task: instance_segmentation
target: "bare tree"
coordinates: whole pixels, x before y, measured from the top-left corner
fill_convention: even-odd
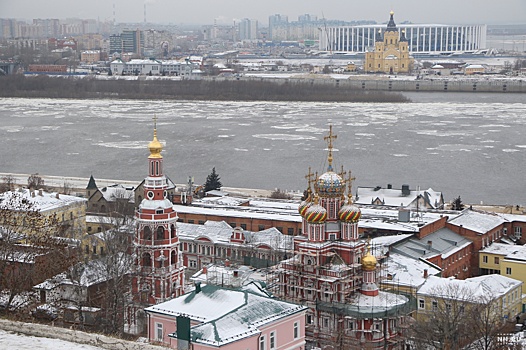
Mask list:
[[[510,331],[509,326],[503,317],[500,317],[499,312],[500,308],[498,300],[491,295],[485,295],[479,298],[479,304],[474,304],[469,309],[468,315],[471,320],[471,330],[478,337],[470,346],[471,349],[484,350],[488,350],[511,349],[509,342],[507,340],[503,342],[501,335],[506,330]]]
[[[431,298],[426,300],[431,302],[424,311],[419,311],[418,319],[411,328],[411,337],[417,349],[435,349],[452,350],[470,348],[481,350],[490,350],[505,349],[498,341],[498,335],[502,333],[506,325],[502,320],[502,315],[499,314],[498,301],[496,297],[489,295],[482,297],[474,295],[471,289],[457,285],[448,285],[434,288],[430,294]]]
[[[23,292],[31,290],[32,286],[64,270],[76,260],[76,250],[70,246],[66,240],[53,236],[59,229],[58,221],[53,217],[47,217],[41,214],[30,201],[15,192],[9,192],[0,197],[0,289],[7,298],[4,306],[8,309],[12,306],[13,300]]]
[[[16,179],[11,175],[6,175],[2,177],[2,181],[0,184],[0,193],[1,193],[14,190],[15,185],[16,183]]]
[[[275,190],[269,195],[269,198],[276,199],[287,199],[289,200],[293,198],[294,197],[290,194],[286,193],[287,192],[280,190],[279,188]]]
[[[44,185],[44,179],[37,173],[33,174],[28,177],[28,187],[31,189],[35,189],[42,188]]]

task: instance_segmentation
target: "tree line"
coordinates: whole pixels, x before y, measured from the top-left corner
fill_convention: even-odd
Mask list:
[[[229,101],[233,100],[248,101],[308,101],[331,102],[410,102],[403,94],[390,92],[353,90],[345,87],[333,85],[319,85],[308,82],[291,82],[279,83],[262,80],[228,80],[224,81],[206,80],[184,80],[180,81],[164,80],[103,80],[87,77],[83,78],[71,77],[52,77],[43,75],[27,77],[23,75],[0,76],[0,97],[40,98],[80,98],[144,99],[199,100],[210,100]]]

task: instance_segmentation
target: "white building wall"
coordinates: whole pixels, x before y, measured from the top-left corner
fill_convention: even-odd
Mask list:
[[[470,51],[482,49],[486,49],[486,33],[487,29],[486,25],[459,26],[445,25],[398,25],[397,27],[400,33],[404,29],[409,43],[409,50],[413,53],[421,53],[434,52],[438,53]],[[385,29],[385,25],[350,26],[345,26],[320,28],[319,33],[319,49],[322,51],[333,51],[364,52],[373,47],[379,29],[383,33]]]

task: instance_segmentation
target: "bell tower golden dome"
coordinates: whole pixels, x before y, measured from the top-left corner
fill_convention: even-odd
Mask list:
[[[148,147],[150,151],[150,155],[149,158],[162,158],[161,152],[163,148],[162,144],[158,141],[157,136],[157,131],[156,126],[157,118],[158,117],[154,116],[154,133],[153,140],[149,143]]]

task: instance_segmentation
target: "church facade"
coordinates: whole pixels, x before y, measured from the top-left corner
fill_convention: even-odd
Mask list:
[[[413,310],[408,296],[378,290],[377,282],[380,277],[380,265],[368,246],[367,242],[360,238],[358,228],[361,212],[352,202],[351,186],[353,178],[342,170],[338,173],[333,170],[332,142],[336,137],[332,132],[332,125],[329,134],[325,139],[328,143],[328,169],[322,175],[312,174],[310,170],[306,177],[309,183],[309,197],[298,207],[303,220],[303,235],[294,237],[294,256],[281,262],[273,272],[270,285],[271,292],[281,299],[302,304],[308,307],[306,326],[306,339],[311,346],[323,348],[360,349],[396,349],[403,348],[404,329],[408,322],[407,315]]]
[[[386,28],[382,33],[380,29],[376,38],[374,51],[370,52],[366,52],[365,59],[364,70],[368,73],[384,73],[389,74],[410,73],[415,60],[410,56],[408,42],[405,36],[405,31],[399,31],[394,21],[394,12],[391,12],[389,21]]]

